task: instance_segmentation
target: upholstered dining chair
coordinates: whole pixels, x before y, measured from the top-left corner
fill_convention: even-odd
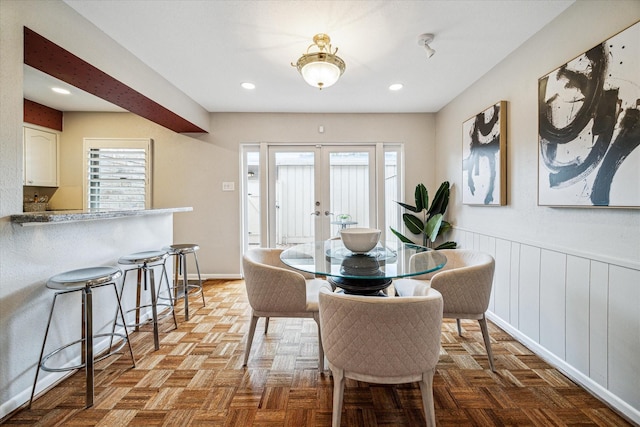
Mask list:
[[[332,292],[327,288],[322,288],[319,297],[321,336],[327,360],[332,373],[334,382],[332,420],[332,427],[340,427],[345,382],[345,378],[374,383],[395,384],[419,382],[427,426],[435,426],[435,418],[433,394],[433,378],[439,357],[443,301],[440,293],[432,289],[418,297],[382,297],[354,295]]]
[[[495,371],[490,339],[485,313],[488,308],[492,288],[495,265],[494,258],[489,254],[479,251],[463,249],[442,249],[441,252],[447,256],[447,262],[443,268],[435,272],[407,279],[399,279],[394,282],[395,293],[400,296],[421,295],[430,288],[438,290],[442,295],[444,303],[443,318],[456,318],[458,334],[462,336],[460,319],[469,319],[478,320],[482,332],[489,363],[491,370]]]
[[[324,286],[331,290],[330,286],[326,280],[316,278],[312,275],[294,271],[281,262],[280,257],[281,249],[263,248],[251,248],[245,254],[242,261],[244,276],[248,298],[252,310],[249,333],[246,346],[243,366],[247,365],[258,320],[261,316],[265,318],[265,334],[268,332],[269,317],[288,317],[313,318],[318,327],[319,357],[319,372],[324,371],[324,354],[320,334],[318,295],[320,288]]]

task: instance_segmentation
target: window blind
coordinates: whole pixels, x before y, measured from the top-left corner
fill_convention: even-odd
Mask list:
[[[144,209],[146,205],[148,182],[148,151],[143,148],[89,148],[87,152],[88,192],[88,207],[94,209]]]

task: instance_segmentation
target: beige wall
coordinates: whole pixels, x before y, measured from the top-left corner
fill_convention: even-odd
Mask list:
[[[52,206],[56,209],[81,206],[82,194],[82,137],[119,138],[152,138],[154,142],[154,176],[153,191],[154,207],[192,206],[195,211],[176,215],[174,224],[175,242],[196,242],[202,247],[199,256],[201,269],[204,274],[216,276],[236,276],[240,274],[241,238],[240,197],[240,144],[262,142],[311,143],[344,142],[400,142],[405,144],[407,189],[422,181],[433,192],[437,187],[434,168],[429,166],[434,155],[434,116],[430,114],[270,114],[248,113],[212,113],[210,125],[212,132],[197,139],[174,133],[129,113],[65,113],[61,149],[63,169],[60,188],[52,200]],[[236,192],[222,192],[222,181],[236,182]],[[318,125],[324,125],[324,134],[318,133]]]

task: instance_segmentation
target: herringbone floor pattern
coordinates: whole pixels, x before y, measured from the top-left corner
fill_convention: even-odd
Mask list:
[[[268,335],[257,333],[248,368],[241,367],[250,311],[243,281],[218,281],[205,282],[206,307],[202,308],[199,299],[191,299],[191,319],[186,322],[178,309],[179,328],[175,331],[170,316],[162,321],[161,350],[154,352],[151,332],[143,331],[131,334],[138,365],[132,370],[129,357],[117,355],[99,363],[96,370],[95,406],[84,410],[84,372],[76,373],[37,399],[31,409],[23,409],[5,421],[6,425],[69,426],[331,426],[332,382],[330,375],[320,375],[317,370],[317,337],[315,323],[309,319],[271,319]],[[602,403],[551,367],[492,323],[490,327],[497,372],[490,372],[477,322],[463,321],[463,337],[458,337],[454,321],[444,320],[441,355],[434,381],[435,410],[438,426],[628,426],[627,422]],[[347,381],[342,426],[416,426],[425,424],[418,384],[387,386]]]

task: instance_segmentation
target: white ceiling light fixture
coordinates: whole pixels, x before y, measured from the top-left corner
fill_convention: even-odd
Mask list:
[[[341,58],[336,55],[338,48],[333,51],[330,42],[330,38],[327,34],[319,33],[313,37],[314,44],[309,46],[306,53],[299,58],[296,64],[290,64],[296,67],[306,82],[312,86],[321,89],[329,87],[336,83],[345,70],[346,64]],[[315,52],[309,52],[314,46],[318,50]]]
[[[403,84],[401,83],[394,83],[389,86],[389,90],[393,91],[397,91],[402,89],[403,88]]]
[[[243,82],[242,84],[241,82],[241,87],[247,90],[252,90],[256,88],[255,84],[250,82]]]
[[[435,53],[436,51],[432,48],[431,48],[429,44],[433,42],[434,38],[434,35],[430,33],[426,33],[421,35],[420,35],[418,39],[418,45],[424,47],[427,53],[427,58],[431,58]]]

